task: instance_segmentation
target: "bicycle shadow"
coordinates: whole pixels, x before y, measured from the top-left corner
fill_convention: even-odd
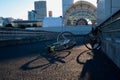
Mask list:
[[[47,68],[53,64],[57,64],[55,63],[58,62],[64,64],[65,62],[65,60],[64,59],[72,53],[69,51],[61,51],[65,53],[64,56],[59,55],[61,54],[57,54],[53,53],[55,54],[49,53],[42,53],[34,59],[29,61],[21,66],[20,69],[22,70],[26,70],[24,71],[28,70],[31,70],[41,68],[39,69],[43,70]],[[37,65],[31,66],[30,65],[34,64],[37,60]],[[39,62],[40,61],[42,62]]]
[[[77,61],[78,63],[83,65],[83,68],[81,73],[80,71],[80,75],[78,79],[79,80],[120,80],[120,75],[119,77],[120,72],[120,69],[117,67],[116,66],[113,62],[109,59],[108,58],[102,51],[94,51],[96,50],[92,51],[92,52],[94,55],[92,59],[87,60],[84,64],[80,62],[77,56]],[[83,54],[88,51],[84,51],[83,53],[78,56],[81,57],[79,56]]]

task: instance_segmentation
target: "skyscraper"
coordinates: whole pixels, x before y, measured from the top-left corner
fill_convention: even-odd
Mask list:
[[[62,6],[63,12],[62,10],[63,13],[63,17],[66,11],[74,2],[74,0],[62,0]]]
[[[28,11],[28,20],[35,20],[35,15],[36,13],[33,9],[32,11]]]
[[[47,14],[46,7],[46,1],[36,1],[34,2],[35,12],[36,10],[35,20],[43,20],[44,16],[45,18]]]

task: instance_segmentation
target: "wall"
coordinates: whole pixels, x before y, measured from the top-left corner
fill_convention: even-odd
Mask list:
[[[65,13],[68,8],[73,4],[74,0],[62,0],[62,5],[63,13],[63,17]]]
[[[120,5],[118,4],[120,4],[120,0],[98,0],[97,11],[97,22],[99,26],[101,23],[102,23],[108,18],[120,9]]]
[[[92,27],[93,26],[87,25],[89,26],[83,25],[81,26],[71,26],[57,27],[48,27],[36,28],[36,30],[43,30],[47,31],[60,32],[68,31],[73,33],[77,35],[81,35],[88,34],[90,31],[91,33]]]
[[[104,52],[105,53],[106,53],[109,58],[120,68],[120,19],[115,20],[117,21],[112,22],[112,23],[102,27],[102,32],[101,36],[102,44],[102,49]]]
[[[62,26],[62,18],[58,17],[47,17],[43,19],[43,27],[57,27],[55,26],[60,27]]]

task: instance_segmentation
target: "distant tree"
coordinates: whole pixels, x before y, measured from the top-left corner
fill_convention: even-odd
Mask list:
[[[25,29],[27,27],[24,25],[19,25],[19,28]]]
[[[13,27],[12,24],[6,24],[5,27]]]
[[[37,27],[43,27],[41,25]]]
[[[27,24],[29,25],[25,25],[23,26],[30,27],[31,27],[31,25]]]
[[[33,24],[33,27],[37,27],[37,24]]]

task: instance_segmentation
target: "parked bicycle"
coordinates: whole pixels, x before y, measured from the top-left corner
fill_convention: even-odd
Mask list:
[[[88,34],[84,36],[84,44],[86,47],[87,48],[90,50],[99,50],[101,47],[101,42],[99,32],[100,34],[100,29],[97,28],[93,30]]]
[[[57,38],[57,42],[54,43],[48,46],[48,51],[50,52],[59,51],[63,50],[68,49],[76,45],[76,42],[74,38],[74,34],[70,32],[66,31],[61,33],[60,33]]]
[[[76,37],[76,35],[68,31],[67,31],[60,33],[57,38],[57,42],[52,44],[48,46],[48,51],[51,52],[59,51],[63,50],[68,49],[76,45],[75,35]],[[98,35],[98,31],[97,28],[94,30],[93,30],[89,33],[85,35],[80,35],[84,37],[84,39],[83,43],[86,47],[87,48],[90,50],[99,50],[101,47],[101,43],[100,39]]]

